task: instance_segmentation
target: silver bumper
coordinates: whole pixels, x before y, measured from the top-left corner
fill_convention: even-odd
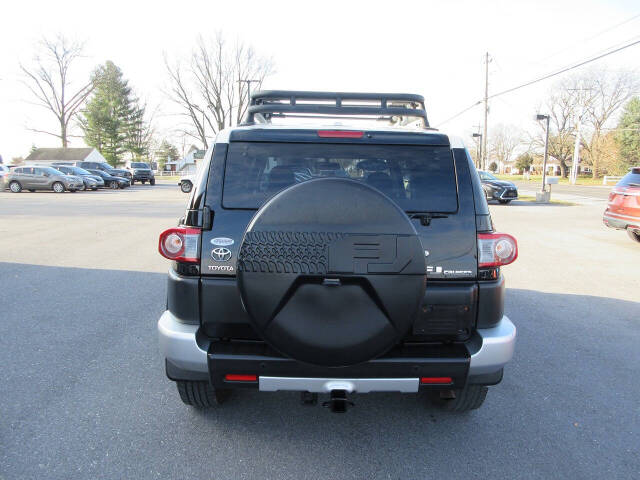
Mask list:
[[[208,372],[207,352],[201,349],[196,340],[197,325],[180,323],[170,311],[165,311],[158,322],[159,341],[161,354],[174,365],[185,370],[197,372]],[[398,391],[405,392],[418,391],[418,378],[390,379],[343,379],[259,377],[260,390],[303,390],[320,392],[338,389],[363,392],[370,391]],[[477,330],[482,340],[482,344],[478,351],[471,355],[469,375],[477,375],[493,373],[503,368],[512,358],[515,346],[516,328],[505,315],[495,327]],[[336,382],[343,384],[344,388],[335,388]],[[298,388],[303,384],[305,388]]]
[[[168,310],[163,313],[158,322],[158,327],[160,351],[164,357],[176,366],[187,371],[202,372],[208,372],[207,359],[207,352],[201,349],[196,340],[196,333],[198,329],[199,325],[186,324],[179,322],[173,314]]]
[[[512,358],[515,346],[516,334],[516,328],[507,316],[503,316],[501,320],[495,327],[484,329],[478,329],[477,332],[482,339],[482,344],[479,350],[471,355],[469,374],[474,375],[487,374],[496,372],[503,368]]]

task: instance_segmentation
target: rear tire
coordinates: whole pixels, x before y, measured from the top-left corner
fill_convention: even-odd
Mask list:
[[[437,390],[429,391],[429,399],[432,404],[444,410],[455,412],[465,412],[479,408],[484,403],[488,390],[487,386],[475,385],[468,385],[463,389],[454,391],[456,398],[442,398],[441,391]]]
[[[66,190],[65,189],[64,185],[60,182],[54,182],[52,186],[52,190],[56,193],[62,193]]]
[[[28,189],[29,192],[33,193],[37,190],[34,189]]]
[[[150,185],[153,185],[151,186],[155,185],[155,179],[153,178],[149,180]]]
[[[10,191],[14,193],[19,193],[22,191],[22,187],[19,182],[15,181],[11,181],[13,182],[10,182],[9,187]]]
[[[628,229],[626,230],[629,237],[634,241],[640,243],[640,233],[634,231],[632,230]]]
[[[176,384],[181,400],[186,404],[198,408],[209,408],[221,404],[229,398],[230,394],[230,390],[220,389],[215,389],[209,382],[203,381],[177,381]]]

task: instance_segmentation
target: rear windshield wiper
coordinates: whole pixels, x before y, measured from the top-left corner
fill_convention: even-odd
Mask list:
[[[415,218],[420,219],[421,225],[425,226],[429,226],[433,218],[448,218],[447,214],[428,212],[412,212],[407,214],[411,218]]]

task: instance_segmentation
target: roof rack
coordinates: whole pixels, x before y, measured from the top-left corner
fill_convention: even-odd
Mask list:
[[[429,127],[423,96],[411,94],[344,92],[322,92],[277,90],[259,91],[251,95],[251,99],[243,125],[250,125],[258,123],[270,123],[272,118],[276,117],[297,118],[329,118],[386,120],[393,125],[406,125],[417,120],[421,122],[424,129]]]

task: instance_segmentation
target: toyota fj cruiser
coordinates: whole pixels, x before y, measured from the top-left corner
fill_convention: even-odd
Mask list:
[[[339,413],[352,404],[350,394],[372,392],[425,393],[437,406],[458,412],[478,408],[484,401],[488,386],[499,383],[514,351],[516,328],[503,312],[505,288],[501,268],[517,259],[517,244],[512,236],[494,231],[482,185],[462,141],[429,128],[423,97],[417,95],[275,91],[254,93],[243,125],[219,132],[195,181],[186,212],[178,227],[165,230],[159,237],[159,253],[173,261],[168,277],[167,308],[158,323],[160,345],[168,378],[175,381],[183,403],[205,408],[226,400],[232,389],[300,391],[303,403],[316,403],[319,392],[329,394],[325,405]]]

